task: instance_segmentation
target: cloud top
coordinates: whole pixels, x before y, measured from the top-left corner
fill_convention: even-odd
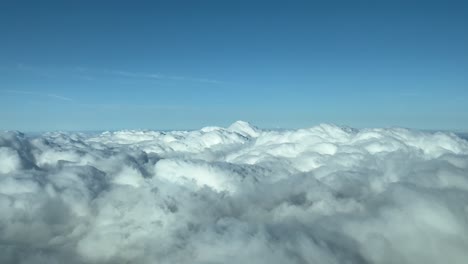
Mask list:
[[[280,131],[263,130],[239,120],[227,128],[209,127],[194,131],[120,131],[97,134],[65,133],[48,133],[32,137],[16,132],[0,132],[0,263],[314,263],[465,263],[468,255],[468,142],[450,133],[429,133],[404,129],[352,129],[326,124],[304,129]]]

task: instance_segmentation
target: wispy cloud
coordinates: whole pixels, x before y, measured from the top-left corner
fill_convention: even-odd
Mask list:
[[[47,94],[47,96],[53,98],[66,101],[73,101],[73,99],[63,96],[54,94]]]
[[[70,98],[62,95],[53,94],[51,93],[40,93],[31,91],[19,90],[14,90],[8,89],[6,90],[0,90],[0,92],[12,94],[23,95],[34,96],[43,97],[47,97],[52,98],[57,100],[68,101],[72,101],[74,100]]]
[[[132,109],[137,110],[162,110],[179,111],[181,110],[185,111],[192,110],[197,110],[201,108],[192,106],[178,105],[150,104],[152,105],[144,104],[139,104],[117,103],[107,103],[93,104],[85,103],[87,104],[80,103],[79,106],[86,108],[104,110],[114,110],[112,111],[121,110],[128,110]]]
[[[20,90],[1,90],[2,92],[7,93],[14,94],[31,95],[38,95],[38,93],[28,91]]]
[[[197,107],[181,105],[153,104],[139,104],[117,103],[95,103],[97,104],[78,102],[71,98],[65,96],[52,93],[40,93],[32,91],[7,89],[8,90],[0,90],[0,95],[1,93],[14,94],[20,96],[39,98],[51,98],[55,100],[63,101],[72,103],[76,106],[86,108],[104,110],[128,110],[132,109],[139,110],[153,110],[176,111],[189,111],[200,109]]]
[[[171,75],[167,75],[159,73],[151,73],[133,72],[117,70],[112,70],[106,69],[108,70],[101,70],[104,72],[108,74],[114,75],[122,77],[135,78],[154,79],[163,80],[186,81],[195,82],[208,83],[219,84],[224,82],[222,82],[217,80],[205,78],[199,78],[183,76]]]
[[[18,70],[35,74],[43,77],[54,78],[60,76],[66,76],[88,80],[93,80],[105,77],[110,75],[113,76],[125,78],[140,79],[147,79],[162,80],[177,81],[194,82],[212,84],[221,84],[226,82],[213,79],[188,76],[170,75],[159,73],[139,72],[111,69],[102,69],[82,67],[60,68],[49,68],[37,67],[19,63],[16,65]]]

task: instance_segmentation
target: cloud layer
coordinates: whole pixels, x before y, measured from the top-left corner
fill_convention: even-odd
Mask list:
[[[451,133],[427,133],[403,129],[368,129],[358,130],[330,125],[321,125],[306,129],[283,131],[266,131],[240,121],[227,128],[208,127],[195,131],[129,131],[107,132],[96,135],[73,133],[48,133],[34,137],[15,132],[0,132],[0,263],[322,263],[466,263],[468,256],[468,142]]]

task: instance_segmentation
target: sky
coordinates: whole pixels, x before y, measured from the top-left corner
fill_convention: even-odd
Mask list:
[[[208,125],[227,125],[237,120],[245,120],[264,128],[288,128],[307,127],[322,123],[331,123],[356,127],[405,127],[425,129],[468,130],[468,1],[197,1],[41,1],[1,0],[0,5],[0,129],[27,131],[72,130],[163,129],[193,129]]]

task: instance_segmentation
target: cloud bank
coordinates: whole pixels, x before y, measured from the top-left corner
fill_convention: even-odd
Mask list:
[[[297,263],[466,263],[468,256],[468,142],[451,133],[428,133],[403,129],[353,129],[324,124],[312,128],[284,131],[266,131],[240,121],[227,128],[208,127],[195,131],[129,131],[107,132],[96,135],[73,133],[48,133],[33,137],[17,132],[0,132],[0,263]]]

